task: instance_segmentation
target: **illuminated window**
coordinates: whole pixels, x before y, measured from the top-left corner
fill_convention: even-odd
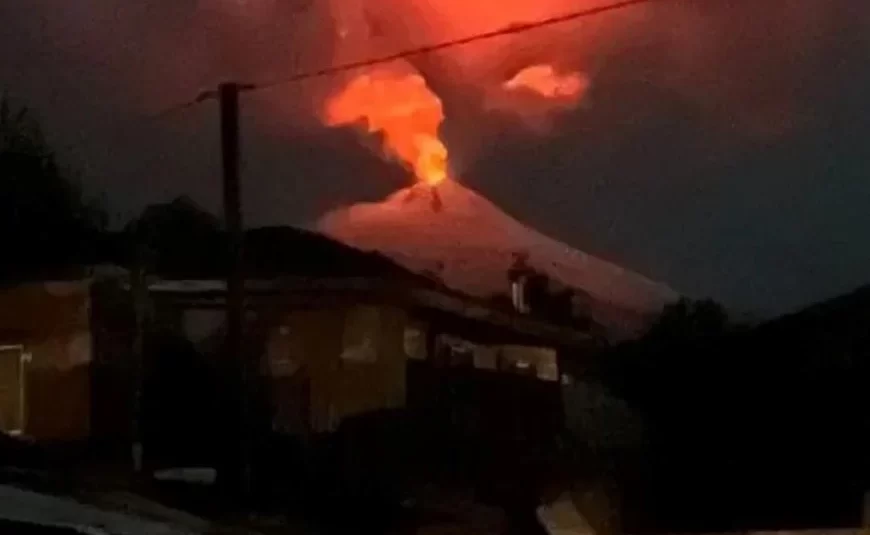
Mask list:
[[[407,326],[404,330],[403,342],[404,352],[408,359],[413,360],[427,360],[426,333],[421,327],[413,326]]]
[[[29,361],[29,355],[24,352],[23,346],[0,346],[0,430],[13,435],[20,434],[24,431],[25,412],[24,381],[24,372],[25,363]]]
[[[266,362],[271,377],[292,377],[299,369],[303,360],[302,356],[304,353],[299,336],[293,336],[292,330],[287,326],[282,326],[272,331],[267,344],[266,351],[267,355]]]
[[[556,382],[560,380],[556,351],[551,349],[525,346],[503,346],[500,350],[499,356],[500,362],[500,369],[510,372],[526,375],[534,375],[542,380]]]
[[[491,346],[482,346],[475,347],[474,353],[474,365],[476,369],[493,370],[497,370],[498,366],[498,348]]]
[[[224,326],[226,313],[222,310],[212,309],[189,309],[184,311],[182,319],[184,332],[186,336],[193,344],[199,348],[203,344],[219,334]]]
[[[474,367],[474,361],[475,345],[461,338],[449,335],[440,335],[437,340],[437,349],[438,359],[449,366],[454,367]]]
[[[381,323],[380,311],[377,307],[359,306],[349,311],[345,319],[343,349],[341,356],[343,360],[355,362],[376,362]]]

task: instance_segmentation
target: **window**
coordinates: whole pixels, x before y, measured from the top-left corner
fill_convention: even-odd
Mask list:
[[[493,370],[497,370],[498,366],[498,348],[491,346],[481,346],[476,346],[474,353],[474,365],[476,369]]]
[[[28,359],[22,346],[0,346],[0,430],[12,434],[19,434],[24,431],[25,409],[24,384],[24,366]]]
[[[558,382],[560,378],[558,369],[557,352],[553,349],[523,346],[502,346],[499,351],[500,369],[523,375],[533,375],[542,380]]]
[[[303,348],[301,346],[299,337],[293,335],[293,331],[286,325],[273,330],[270,335],[267,343],[265,364],[268,365],[270,377],[292,377],[299,369],[302,363]]]
[[[183,317],[183,329],[186,336],[193,344],[199,348],[206,342],[219,334],[224,327],[225,319],[225,311],[216,309],[192,309],[184,310]]]
[[[355,362],[376,362],[380,336],[381,318],[379,309],[371,306],[361,306],[354,308],[348,312],[345,321],[343,337],[343,350],[341,356],[343,360]]]
[[[451,367],[474,367],[474,361],[475,345],[461,338],[449,335],[440,335],[437,340],[437,349],[438,359],[445,364]]]
[[[413,360],[427,360],[426,332],[421,326],[410,325],[405,327],[404,331],[403,342],[404,352],[408,359]]]

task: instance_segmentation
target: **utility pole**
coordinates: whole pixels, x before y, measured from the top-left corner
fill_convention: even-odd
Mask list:
[[[131,272],[130,281],[135,321],[133,347],[132,346],[133,382],[132,429],[131,457],[134,473],[139,476],[143,469],[143,397],[145,365],[144,345],[146,318],[148,303],[148,289],[146,280],[145,257],[142,246],[138,246],[136,255],[135,264]]]
[[[870,491],[865,491],[863,496],[862,513],[862,523],[863,533],[870,533]]]
[[[226,230],[229,246],[229,271],[227,275],[227,293],[226,308],[227,333],[226,346],[234,404],[238,412],[238,425],[234,426],[238,439],[237,459],[239,471],[237,481],[246,496],[251,491],[251,439],[250,402],[251,386],[249,365],[243,348],[245,283],[243,269],[243,227],[241,207],[239,123],[239,83],[222,83],[217,90],[220,104],[223,181],[223,205]]]

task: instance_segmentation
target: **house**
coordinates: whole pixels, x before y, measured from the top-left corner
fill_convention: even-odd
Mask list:
[[[523,315],[507,313],[450,292],[371,278],[324,278],[298,277],[247,282],[247,346],[258,348],[252,357],[277,396],[285,394],[304,376],[310,398],[294,405],[309,407],[305,415],[281,413],[287,407],[279,407],[274,426],[289,432],[323,432],[334,431],[343,419],[369,411],[403,407],[414,394],[409,392],[408,375],[411,367],[477,370],[531,377],[559,388],[560,380],[558,360],[559,348],[590,345],[590,337],[585,333],[537,321]],[[148,287],[157,315],[166,319],[161,328],[175,331],[204,353],[217,348],[223,326],[225,303],[224,282],[212,280],[172,281],[155,281]]]
[[[46,441],[74,441],[88,438],[91,428],[90,400],[91,384],[91,365],[94,346],[93,291],[96,275],[91,275],[77,279],[25,283],[0,290],[0,430],[6,433],[24,435]]]
[[[358,251],[316,234],[289,228],[263,228],[246,233],[247,317],[245,330],[249,361],[255,362],[271,399],[260,400],[272,409],[271,427],[285,434],[304,435],[333,431],[347,418],[374,411],[433,403],[436,370],[455,370],[441,381],[455,383],[457,374],[488,374],[534,377],[552,393],[552,405],[561,405],[558,356],[562,348],[580,354],[594,342],[587,331],[553,324],[453,292],[435,280],[409,272],[378,254]],[[163,259],[156,277],[148,284],[152,308],[151,331],[176,340],[190,356],[199,355],[208,363],[221,363],[225,293],[219,254],[215,262],[203,262],[209,253],[193,252],[188,259]],[[209,374],[225,373],[211,365]]]
[[[77,438],[87,436],[89,423],[86,406],[82,406],[87,396],[89,381],[87,365],[90,357],[90,339],[88,309],[88,287],[76,282],[52,282],[24,285],[0,293],[0,429],[7,433],[32,435],[47,439]],[[67,404],[57,404],[58,395],[68,400]],[[43,414],[39,419],[31,417],[33,413]]]
[[[278,228],[249,231],[246,237],[245,357],[256,371],[255,403],[274,432],[304,438],[334,431],[353,417],[384,410],[447,407],[453,418],[490,421],[509,413],[554,430],[561,425],[561,378],[558,359],[563,349],[579,355],[595,342],[588,332],[546,322],[450,291],[434,280],[405,271],[384,257],[351,249],[321,236],[294,229]],[[173,449],[202,450],[234,421],[229,382],[237,369],[223,351],[226,288],[222,278],[226,263],[221,250],[193,243],[181,254],[155,255],[148,279],[141,374],[133,350],[137,334],[129,276],[124,272],[63,282],[34,282],[0,290],[0,358],[4,359],[0,397],[3,430],[45,440],[92,440],[116,446],[128,445],[137,407],[134,394],[138,383],[144,394],[139,405],[146,448],[173,457]]]

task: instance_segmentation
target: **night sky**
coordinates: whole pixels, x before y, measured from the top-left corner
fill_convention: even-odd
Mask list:
[[[739,311],[766,317],[870,283],[870,5],[859,0],[678,0],[463,51],[447,52],[415,62],[443,99],[447,118],[444,131],[457,177],[521,220],[572,245],[650,276],[694,297],[710,296]],[[216,212],[220,196],[217,112],[213,102],[154,120],[147,115],[184,101],[223,80],[258,81],[485,28],[486,10],[463,16],[453,0],[432,1],[452,10],[443,21],[416,0],[372,1],[378,43],[350,47],[337,40],[336,18],[325,0],[95,0],[0,0],[0,82],[13,98],[34,108],[64,163],[80,171],[89,193],[105,195],[119,225],[146,205],[184,194]],[[250,225],[305,223],[339,205],[381,197],[413,181],[401,167],[382,158],[353,130],[330,130],[319,125],[317,107],[336,80],[321,80],[244,97],[244,188],[247,220]],[[522,116],[486,105],[490,81],[538,58],[581,70],[592,79],[592,88],[578,109],[553,115],[547,130],[530,128]],[[594,3],[590,0],[526,3],[571,10]]]

